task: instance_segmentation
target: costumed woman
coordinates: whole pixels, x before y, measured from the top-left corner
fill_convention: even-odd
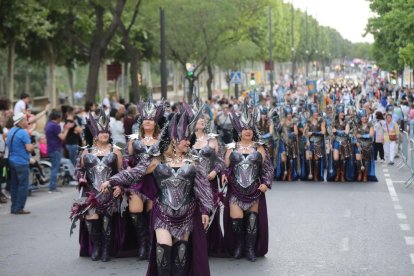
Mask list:
[[[339,104],[335,107],[336,113],[336,117],[333,123],[332,128],[332,132],[334,136],[333,145],[332,144],[333,150],[334,169],[336,174],[334,181],[346,182],[346,165],[352,152],[349,136],[350,127],[345,117],[345,108],[344,104]]]
[[[155,232],[156,242],[153,242],[147,275],[210,275],[208,261],[206,238],[205,231],[209,222],[209,214],[213,205],[213,198],[210,186],[205,171],[197,160],[193,160],[187,155],[190,148],[190,137],[193,132],[192,127],[198,119],[197,117],[188,125],[188,115],[184,110],[179,118],[177,113],[164,129],[160,138],[160,157],[142,161],[130,170],[125,170],[114,176],[102,184],[103,189],[122,185],[128,187],[140,179],[146,174],[153,173],[156,180],[158,191],[153,205],[152,216],[152,228]]]
[[[104,262],[110,261],[111,252],[114,256],[119,250],[121,244],[119,230],[117,226],[119,220],[113,221],[114,214],[119,214],[121,188],[116,186],[114,190],[104,194],[100,192],[102,183],[122,169],[122,155],[119,149],[109,143],[110,136],[109,129],[109,117],[102,112],[96,119],[91,114],[88,126],[94,138],[94,146],[84,149],[78,159],[76,175],[79,183],[80,195],[80,199],[73,204],[71,212],[72,225],[71,232],[77,219],[81,222],[79,239],[80,241],[80,256],[91,256],[92,260],[96,261],[100,259]]]
[[[324,136],[326,132],[325,122],[324,122],[323,118],[319,116],[318,107],[316,104],[312,104],[310,108],[311,116],[308,120],[304,130],[307,139],[306,146],[306,158],[308,165],[308,180],[320,181],[324,181],[324,165],[325,147]]]
[[[375,173],[375,163],[373,159],[373,147],[374,127],[372,123],[368,122],[368,118],[367,113],[365,109],[360,109],[358,112],[359,121],[354,130],[355,132],[354,134],[357,140],[356,145],[357,174],[357,181],[361,181],[365,182],[370,181],[377,181]]]
[[[298,124],[297,120],[293,118],[293,109],[289,106],[283,107],[284,117],[281,122],[279,129],[280,135],[282,142],[279,149],[281,162],[278,171],[283,171],[282,175],[280,179],[283,181],[294,181],[299,178],[300,170],[300,165],[298,157],[298,151],[299,147],[298,140]]]
[[[225,255],[223,235],[220,224],[221,219],[220,210],[220,202],[222,198],[222,188],[217,177],[224,170],[223,149],[216,138],[218,135],[209,132],[206,120],[205,107],[199,99],[196,99],[191,107],[187,104],[183,103],[187,113],[191,115],[189,119],[195,122],[195,132],[191,138],[192,146],[191,153],[199,158],[199,161],[207,176],[214,196],[214,208],[216,211],[214,217],[210,217],[210,225],[207,232],[207,240],[208,252],[210,256],[214,256],[221,257]],[[192,118],[199,117],[196,121]]]
[[[130,216],[136,235],[138,246],[138,259],[143,260],[148,258],[150,246],[150,231],[149,227],[150,217],[153,201],[155,199],[157,191],[155,180],[153,174],[149,174],[144,176],[142,180],[125,189],[125,191],[128,195],[128,207]],[[158,122],[163,115],[163,102],[156,106],[151,100],[147,102],[142,102],[138,104],[138,109],[140,114],[139,121],[139,127],[138,132],[129,136],[130,140],[128,144],[129,164],[131,168],[147,159],[151,159],[159,154],[159,148],[158,137],[160,133]]]
[[[225,156],[225,163],[227,167],[226,173],[223,177],[223,183],[228,181],[229,187],[226,198],[226,205],[224,217],[225,240],[227,251],[235,258],[240,258],[244,255],[249,261],[256,261],[256,256],[264,256],[268,250],[268,228],[267,211],[265,193],[271,186],[273,178],[273,167],[271,163],[270,158],[265,149],[259,142],[259,134],[256,127],[257,117],[257,111],[254,107],[250,112],[247,101],[245,101],[242,108],[242,112],[240,118],[233,112],[231,114],[231,119],[235,133],[235,143],[229,144]]]

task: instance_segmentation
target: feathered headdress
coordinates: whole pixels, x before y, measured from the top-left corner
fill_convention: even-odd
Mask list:
[[[151,98],[148,101],[144,102],[140,102],[137,104],[140,115],[141,122],[143,120],[153,120],[157,123],[162,116],[163,116],[164,110],[164,101],[162,100],[160,104],[156,105]]]
[[[170,120],[169,125],[169,131],[171,139],[177,142],[179,142],[183,140],[190,140],[191,133],[189,130],[189,123],[188,125],[189,119],[189,115],[188,115],[186,110],[185,109],[179,114],[175,114],[173,118]]]
[[[230,116],[232,124],[235,130],[240,134],[243,129],[254,129],[257,121],[257,115],[258,113],[256,109],[253,105],[249,105],[246,99],[242,105],[242,109],[241,113],[240,118],[235,114],[233,110],[231,111]]]
[[[109,115],[106,115],[104,111],[101,111],[99,115],[97,116],[93,116],[91,112],[89,112],[89,116],[88,125],[90,131],[93,136],[93,137],[97,137],[100,133],[105,132],[109,132],[109,125],[110,119]]]

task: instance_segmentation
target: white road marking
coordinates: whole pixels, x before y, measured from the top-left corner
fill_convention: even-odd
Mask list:
[[[398,213],[396,214],[398,218],[398,219],[403,220],[407,219],[407,216],[403,213]]]
[[[384,177],[390,177],[390,174],[386,173],[384,173]]]
[[[414,264],[414,253],[412,253],[411,252],[410,257],[412,264]]]
[[[349,238],[347,237],[343,238],[341,240],[341,247],[340,251],[345,252],[349,251]]]
[[[410,236],[406,236],[405,238],[404,236],[407,245],[414,245],[414,237]]]
[[[398,204],[395,204],[394,207],[395,210],[402,210],[402,206]]]
[[[398,181],[392,180],[393,183],[405,183],[407,181]]]
[[[389,172],[388,171],[388,169],[384,168],[383,171],[385,173]]]
[[[411,229],[410,225],[408,224],[400,224],[400,227],[402,231],[410,231]]]

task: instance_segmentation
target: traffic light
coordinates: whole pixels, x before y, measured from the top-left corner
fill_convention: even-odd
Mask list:
[[[250,74],[250,85],[254,86],[256,84],[255,77],[255,73],[253,72],[251,73]]]

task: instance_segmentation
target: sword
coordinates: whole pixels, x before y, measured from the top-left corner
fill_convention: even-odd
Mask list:
[[[214,219],[216,213],[219,208],[220,208],[222,204],[219,200],[219,202],[217,206],[213,211],[211,216],[210,217],[209,223],[205,231],[206,232],[207,232],[211,225]],[[229,183],[225,182],[219,191],[219,194],[224,193],[227,189],[228,184]]]

